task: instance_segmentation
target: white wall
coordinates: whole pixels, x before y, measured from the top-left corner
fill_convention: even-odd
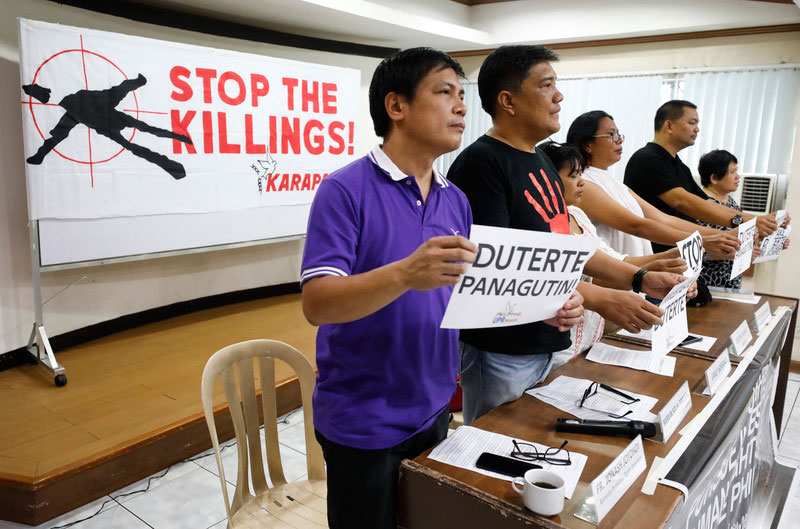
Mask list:
[[[22,143],[17,21],[19,17],[219,48],[352,68],[361,69],[361,122],[358,142],[360,155],[369,150],[377,139],[372,132],[367,103],[367,88],[378,59],[304,50],[213,36],[140,23],[64,6],[44,0],[0,0],[0,108],[0,122],[5,128],[0,148],[0,291],[0,354],[25,345],[33,322],[33,310],[23,147]],[[45,310],[45,322],[51,336],[150,308],[221,293],[298,280],[302,241],[271,245],[49,273],[43,275],[43,298],[47,299],[84,274],[88,278],[50,303]]]
[[[681,68],[758,65],[800,62],[800,32],[726,37],[657,43],[557,50],[561,59],[555,66],[557,74],[562,76],[575,74],[676,69]],[[800,298],[800,276],[796,272],[800,265],[800,236],[795,235],[793,245],[775,262],[759,264],[756,268],[755,287],[757,291],[796,298]],[[786,207],[794,217],[796,227],[800,218],[800,109],[786,109],[796,114],[796,128],[788,194]],[[469,79],[476,79],[481,64],[485,56],[459,58]],[[793,359],[800,360],[800,328],[797,330]],[[641,145],[626,145],[627,150],[638,149]],[[699,108],[701,135],[703,111]],[[651,121],[652,114],[642,118]],[[614,109],[604,109],[614,114]],[[564,101],[562,105],[569,105],[569,101]],[[569,125],[562,122],[562,127]]]

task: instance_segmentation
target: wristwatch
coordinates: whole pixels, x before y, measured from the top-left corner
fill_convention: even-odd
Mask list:
[[[642,288],[643,277],[648,271],[644,269],[639,269],[635,274],[632,281],[632,290],[636,293],[640,293]]]
[[[741,214],[737,214],[730,219],[731,227],[734,228],[738,227],[743,222],[743,218]]]

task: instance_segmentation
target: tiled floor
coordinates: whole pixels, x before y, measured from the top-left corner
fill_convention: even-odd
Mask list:
[[[136,483],[44,524],[39,528],[54,529],[76,522],[70,529],[226,529],[225,513],[213,449],[203,454],[175,465],[154,475],[146,492],[148,479]],[[278,427],[284,471],[289,482],[306,476],[303,415],[298,410],[279,419]],[[800,406],[800,375],[790,374],[779,453],[784,463],[800,466]],[[797,473],[779,529],[791,529],[800,517],[800,473]],[[237,454],[230,441],[222,451],[226,478],[229,483],[229,493],[233,494],[233,484],[236,478]],[[29,526],[0,521],[0,529],[31,529]]]

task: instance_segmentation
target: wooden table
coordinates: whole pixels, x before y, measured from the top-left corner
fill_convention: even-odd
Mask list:
[[[591,494],[590,483],[629,443],[630,439],[555,432],[556,419],[567,414],[528,395],[502,406],[472,423],[475,427],[551,446],[559,446],[564,439],[569,440],[568,449],[589,456],[575,491],[560,515],[548,518],[540,517],[525,509],[521,499],[508,482],[428,459],[428,451],[412,461],[404,461],[401,467],[398,506],[400,527],[414,529],[455,527],[462,528],[593,528],[593,525],[574,516]],[[702,386],[705,371],[713,360],[730,344],[730,336],[744,319],[752,323],[755,310],[767,299],[773,311],[779,306],[789,307],[792,311],[787,338],[781,352],[781,366],[773,411],[779,431],[796,319],[797,299],[764,295],[757,306],[718,299],[703,308],[688,308],[689,332],[719,338],[707,354],[683,349],[672,353],[676,358],[674,377],[664,377],[641,371],[589,362],[582,354],[546,377],[545,384],[562,375],[602,381],[612,386],[656,397],[660,400],[652,411],[656,414],[686,380],[692,390],[692,409],[683,420],[680,429],[702,410],[710,399],[693,391]],[[657,486],[654,496],[643,495],[640,491],[654,458],[666,455],[680,437],[674,433],[667,444],[646,440],[644,446],[648,467],[600,524],[600,528],[625,528],[662,527],[682,499],[681,492],[664,486]],[[635,349],[643,347],[604,338],[610,343]]]

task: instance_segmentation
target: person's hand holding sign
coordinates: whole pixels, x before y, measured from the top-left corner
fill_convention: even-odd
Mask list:
[[[711,259],[732,259],[741,245],[737,235],[730,232],[722,232],[712,235],[708,235],[702,236],[703,244],[703,248],[711,255]]]
[[[401,275],[400,281],[405,285],[407,290],[425,291],[444,286],[454,286],[466,271],[468,263],[474,263],[478,249],[477,245],[464,237],[454,235],[434,237],[422,244],[408,257],[398,262]]]
[[[778,227],[776,219],[776,212],[766,215],[757,216],[756,224],[758,232],[762,237],[766,237],[776,231]]]
[[[678,248],[673,248],[663,253],[665,257],[649,262],[641,267],[651,272],[660,271],[682,274],[687,268],[686,262],[681,256]]]
[[[664,272],[649,272],[643,276],[642,281],[641,291],[654,298],[659,299],[663,299],[674,286],[686,279],[684,276],[676,274]]]
[[[543,322],[558,328],[562,332],[569,330],[571,327],[584,321],[584,306],[583,308],[584,299],[580,292],[576,289],[572,294],[569,299],[553,318],[544,320]]]
[[[344,323],[357,320],[376,312],[410,290],[424,291],[444,286],[454,286],[466,270],[467,264],[475,261],[478,248],[476,244],[461,236],[441,236],[432,238],[422,244],[408,257],[363,273],[341,277],[328,275],[312,278],[304,284],[302,301],[304,315],[313,326],[331,323]]]
[[[619,325],[630,332],[636,333],[643,329],[649,329],[654,325],[661,324],[661,318],[663,311],[658,307],[633,292],[602,288],[604,301],[601,305],[602,309],[598,311],[605,319]]]
[[[686,296],[686,300],[690,300],[698,296],[698,290],[697,281],[692,281],[692,284],[687,291]]]

